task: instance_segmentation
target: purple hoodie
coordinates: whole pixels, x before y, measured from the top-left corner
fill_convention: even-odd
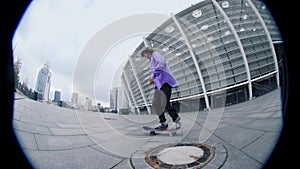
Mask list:
[[[178,87],[179,85],[178,83],[172,74],[168,66],[164,57],[158,52],[153,52],[151,56],[150,57],[150,65],[152,70],[152,74],[151,77],[155,78],[155,86],[159,89],[161,88],[164,83],[168,83],[171,87]]]

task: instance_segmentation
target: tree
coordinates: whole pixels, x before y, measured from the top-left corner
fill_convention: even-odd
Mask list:
[[[16,88],[19,83],[20,77],[19,76],[22,62],[21,64],[21,61],[19,57],[18,57],[17,61],[14,62],[14,74],[15,86]]]

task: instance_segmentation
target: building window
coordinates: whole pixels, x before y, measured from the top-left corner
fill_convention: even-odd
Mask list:
[[[224,34],[226,35],[229,35],[230,33],[230,31],[228,30],[227,31],[226,30]]]
[[[197,9],[198,10],[194,10],[192,13],[192,16],[196,18],[200,17],[201,15],[202,17],[202,11]]]
[[[244,20],[248,18],[247,14],[246,14],[244,15],[243,15],[242,19],[244,19]]]
[[[228,1],[223,1],[221,4],[222,8],[225,8],[223,9],[228,8],[229,8],[230,5]]]
[[[183,53],[179,52],[178,52],[174,55],[179,56]]]
[[[165,28],[165,32],[168,33],[172,33],[174,31],[174,27],[173,26],[169,26]]]
[[[200,30],[206,30],[210,27],[208,25],[205,25],[201,26]]]
[[[178,39],[178,41],[182,41],[184,44],[185,40],[183,37],[183,36],[180,36]]]
[[[135,60],[137,62],[141,60],[141,57],[136,57]]]
[[[208,37],[207,39],[209,42],[213,40],[213,37]]]
[[[162,50],[166,52],[167,51],[169,50],[169,47],[164,47]]]
[[[239,28],[241,29],[238,31],[242,32],[246,30],[244,28]]]

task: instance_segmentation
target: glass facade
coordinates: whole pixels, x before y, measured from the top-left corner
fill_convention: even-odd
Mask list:
[[[35,91],[36,91],[38,95],[37,96],[38,98],[36,99],[40,100],[49,101],[50,88],[51,82],[51,73],[49,67],[50,67],[49,64],[45,64],[43,68],[41,68],[39,72],[37,77]]]
[[[230,0],[226,1],[214,0],[206,0],[192,6],[176,14],[161,25],[153,32],[145,37],[144,41],[139,45],[131,56],[132,62],[128,62],[124,68],[123,77],[127,83],[124,87],[133,92],[128,92],[131,104],[134,108],[142,109],[147,105],[151,105],[154,86],[148,83],[151,72],[149,65],[149,60],[140,57],[140,53],[146,46],[155,49],[163,54],[173,74],[181,86],[174,89],[171,98],[174,101],[181,101],[193,98],[199,98],[199,107],[206,108],[211,108],[218,107],[216,103],[221,102],[228,105],[251,99],[252,96],[258,96],[260,92],[256,89],[263,87],[258,83],[261,82],[265,85],[269,84],[272,89],[279,87],[276,81],[278,71],[277,68],[276,52],[274,49],[273,42],[282,40],[276,24],[266,6],[260,0]],[[218,97],[215,93],[228,90],[227,95],[224,97]],[[203,97],[210,105],[203,105]],[[266,79],[272,79],[267,82],[262,82]],[[227,101],[220,101],[221,98],[225,98]]]

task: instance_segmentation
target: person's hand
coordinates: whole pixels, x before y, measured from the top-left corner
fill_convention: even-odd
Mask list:
[[[152,76],[150,79],[150,84],[153,84],[155,80]]]

